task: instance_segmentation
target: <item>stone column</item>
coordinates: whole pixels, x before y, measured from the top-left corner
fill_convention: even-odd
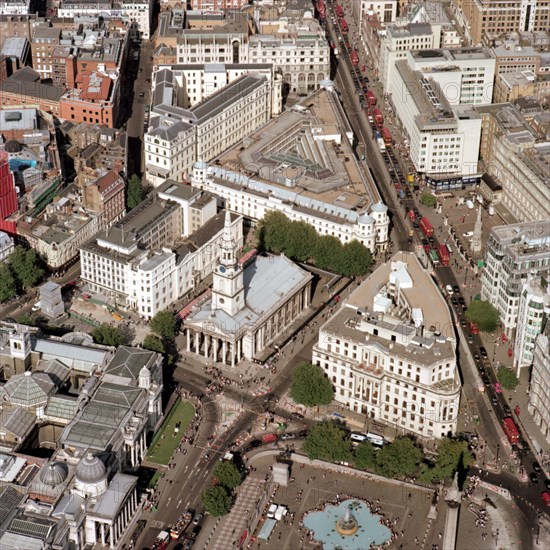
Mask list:
[[[196,354],[200,354],[199,341],[199,333],[197,330],[195,333],[195,352]]]
[[[214,362],[217,362],[218,356],[218,339],[219,338],[215,337],[213,339],[213,358]]]
[[[241,340],[240,338],[237,342],[237,360],[240,361],[241,357]]]
[[[187,340],[186,345],[187,352],[190,352],[191,343],[190,340],[191,339],[190,330],[188,326],[186,329]]]
[[[105,546],[105,524],[101,523],[100,525],[100,529],[101,539],[102,546]]]
[[[110,542],[110,547],[113,548],[115,547],[116,540],[114,534],[114,527],[112,523],[109,527],[110,539],[109,544]]]
[[[231,367],[234,368],[235,366],[235,344],[233,341],[231,344],[230,342],[230,347],[231,363]]]
[[[207,334],[206,333],[204,339],[205,337],[204,356],[207,360],[209,356],[209,340],[210,336]]]
[[[226,363],[227,357],[227,341],[223,340],[222,343],[222,363],[224,364],[228,364]]]

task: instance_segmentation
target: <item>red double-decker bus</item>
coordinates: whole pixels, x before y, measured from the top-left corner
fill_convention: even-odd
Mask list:
[[[337,17],[339,18],[343,18],[344,17],[344,13],[343,9],[340,5],[336,5],[335,9]]]
[[[340,28],[343,35],[347,35],[349,30],[348,27],[347,23],[345,19],[342,19],[340,22]]]
[[[383,127],[384,119],[382,113],[379,108],[375,108],[373,111],[374,120],[377,127],[381,129]]]
[[[387,148],[388,147],[392,145],[392,138],[391,133],[387,127],[383,127],[381,131],[381,134],[385,144]]]
[[[519,442],[519,432],[512,418],[508,417],[503,420],[502,424],[503,430],[509,441],[513,445]]]
[[[359,62],[359,58],[356,50],[353,50],[351,53],[350,57],[352,65],[357,66]]]

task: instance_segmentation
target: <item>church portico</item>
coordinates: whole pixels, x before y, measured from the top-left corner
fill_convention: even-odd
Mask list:
[[[212,295],[198,310],[192,312],[185,321],[186,339],[186,351],[204,358],[208,362],[221,363],[234,367],[243,359],[252,360],[259,355],[309,308],[312,275],[299,267],[284,256],[260,256],[244,269],[237,260],[237,248],[230,231],[229,215],[226,219],[226,229],[220,248],[220,258],[214,273]]]

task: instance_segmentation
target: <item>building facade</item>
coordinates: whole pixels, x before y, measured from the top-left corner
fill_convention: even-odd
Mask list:
[[[312,362],[322,368],[335,387],[335,400],[351,410],[365,416],[366,422],[375,421],[395,428],[395,434],[410,433],[428,439],[440,438],[455,433],[457,427],[461,387],[455,352],[456,341],[451,319],[442,296],[413,254],[399,253],[380,267],[351,294],[349,300],[321,327],[318,341],[313,348]]]
[[[513,365],[519,378],[521,368],[530,367],[533,363],[535,343],[538,335],[542,332],[550,315],[550,295],[548,292],[548,287],[543,287],[541,279],[533,278],[523,284],[521,292],[518,310],[518,318],[514,348]]]
[[[381,203],[372,204],[368,210],[362,213],[320,201],[306,200],[302,201],[292,192],[286,192],[278,186],[250,178],[239,173],[198,161],[194,166],[191,181],[192,185],[210,191],[224,200],[226,208],[254,221],[262,219],[267,212],[276,211],[284,213],[289,219],[303,221],[313,226],[320,235],[331,235],[337,238],[344,244],[353,240],[358,240],[373,253],[381,246],[386,246],[389,232],[389,220],[386,206]]]
[[[490,302],[499,312],[504,330],[510,336],[517,326],[522,289],[529,276],[547,277],[550,270],[550,230],[547,219],[540,221],[494,227],[490,231],[485,258],[485,265],[481,279],[481,298]]]
[[[256,257],[251,265],[244,267],[238,260],[239,243],[232,236],[230,214],[227,210],[223,236],[219,246],[216,267],[213,273],[213,284],[211,294],[183,321],[187,339],[187,352],[202,356],[209,362],[227,364],[234,368],[240,361],[260,358],[267,348],[275,342],[280,335],[309,308],[312,276],[283,256]]]
[[[547,445],[550,444],[550,321],[547,321],[543,332],[539,334],[536,340],[533,356],[533,365],[529,395],[529,412],[533,415],[533,419],[540,429],[545,439]]]
[[[185,109],[177,106],[177,98],[173,95],[177,88],[177,83],[170,71],[164,70],[165,76],[163,85],[170,99],[162,99],[153,109],[149,129],[144,137],[145,147],[146,178],[154,186],[158,186],[168,178],[180,181],[190,173],[193,165],[197,160],[210,161],[227,149],[267,122],[272,116],[272,83],[264,76],[243,75],[191,108]]]

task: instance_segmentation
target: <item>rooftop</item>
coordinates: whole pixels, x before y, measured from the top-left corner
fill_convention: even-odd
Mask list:
[[[192,325],[210,326],[210,330],[216,332],[222,329],[225,333],[242,334],[250,327],[255,326],[272,313],[281,302],[312,278],[311,274],[305,271],[284,256],[269,256],[265,257],[259,256],[250,264],[244,270],[245,307],[233,316],[226,314],[223,310],[212,311],[212,298],[208,299],[199,309],[192,311],[185,321],[186,324]]]

